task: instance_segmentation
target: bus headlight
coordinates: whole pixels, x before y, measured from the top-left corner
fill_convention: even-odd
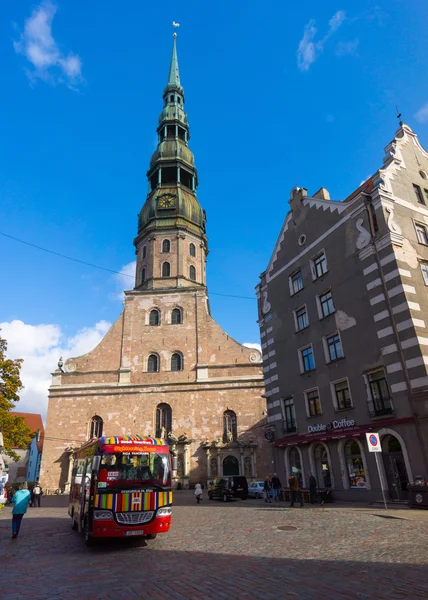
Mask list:
[[[107,510],[95,510],[93,514],[95,520],[104,520],[111,519],[113,518],[113,514],[111,511]]]
[[[169,507],[164,507],[166,508],[162,508],[158,509],[156,517],[161,517],[170,516],[172,513],[172,509]]]

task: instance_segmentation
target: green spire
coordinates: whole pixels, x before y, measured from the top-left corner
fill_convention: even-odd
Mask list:
[[[173,47],[170,66],[168,81],[167,88],[174,87],[181,88],[178,62],[176,44],[176,35],[174,32],[173,39]]]

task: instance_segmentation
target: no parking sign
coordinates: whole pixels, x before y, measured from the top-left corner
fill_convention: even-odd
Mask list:
[[[370,452],[382,452],[382,450],[380,442],[379,434],[375,433],[366,433],[366,436],[368,448]]]

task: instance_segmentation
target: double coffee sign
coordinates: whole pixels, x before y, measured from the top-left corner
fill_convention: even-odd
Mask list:
[[[320,424],[312,425],[308,426],[308,433],[315,433],[333,430],[350,428],[355,426],[355,420],[345,418],[337,421],[335,420],[326,424]]]

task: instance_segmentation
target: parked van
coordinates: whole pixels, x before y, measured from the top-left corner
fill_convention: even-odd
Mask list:
[[[210,500],[218,499],[225,501],[229,501],[235,498],[239,498],[245,501],[248,497],[248,484],[246,478],[243,476],[224,476],[222,477],[217,477],[209,487],[208,495]]]

